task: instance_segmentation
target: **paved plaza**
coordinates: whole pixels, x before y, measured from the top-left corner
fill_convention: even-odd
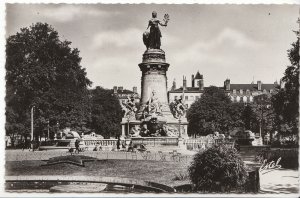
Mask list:
[[[187,168],[193,157],[192,153],[185,154],[179,159],[173,159],[169,152],[165,152],[166,157],[163,161],[158,152],[153,149],[150,157],[146,158],[138,152],[136,156],[129,152],[119,152],[97,151],[98,152],[87,151],[83,152],[80,154],[96,158],[100,160],[114,161],[121,166],[127,167],[118,173],[120,176],[127,177],[135,177],[146,180],[159,181],[166,184],[181,185],[179,184],[189,183],[188,179],[181,181],[176,181],[168,182],[168,178],[171,179],[176,175],[176,171],[179,173],[186,173]],[[7,175],[15,175],[16,173],[9,172],[18,166],[22,167],[26,167],[26,169],[32,169],[24,173],[24,175],[29,174],[45,175],[48,172],[46,167],[43,168],[39,166],[44,163],[42,160],[47,160],[52,157],[69,155],[71,154],[63,150],[42,151],[14,150],[6,150],[6,156],[7,166],[14,164],[13,167],[7,167]],[[298,193],[299,187],[299,179],[298,170],[286,169],[279,170],[274,170],[264,174],[260,174],[260,186],[261,188],[260,193],[269,194],[269,193],[276,194],[283,193],[287,194],[294,193]],[[62,165],[61,171],[57,174],[63,174],[66,169],[70,169],[67,173],[68,177],[72,177],[72,175],[84,175],[115,176],[115,172],[114,168],[118,171],[120,167],[114,163],[111,168],[104,171],[100,170],[102,166],[97,165],[92,167],[82,168],[71,165]],[[167,167],[173,167],[173,171],[164,172],[164,177],[158,178],[156,173],[159,173]],[[142,166],[147,166],[147,169],[143,170],[136,167],[138,163]],[[144,177],[148,169],[151,170],[152,176]],[[252,164],[251,160],[245,163]],[[136,163],[130,163],[131,161]]]

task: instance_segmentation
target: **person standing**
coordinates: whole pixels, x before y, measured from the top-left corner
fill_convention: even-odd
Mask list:
[[[117,149],[119,152],[120,146],[120,136],[118,136],[117,145]]]
[[[78,154],[79,154],[80,149],[79,151],[79,141],[80,140],[76,139],[75,144],[75,149],[76,147],[75,153],[77,150]]]

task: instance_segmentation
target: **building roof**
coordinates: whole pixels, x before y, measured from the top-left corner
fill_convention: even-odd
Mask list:
[[[230,84],[230,90],[242,90],[240,89],[245,90],[256,91],[258,90],[258,85],[256,84]],[[269,90],[277,88],[275,84],[263,84],[262,82],[261,86],[261,90],[265,90],[263,89]]]
[[[118,89],[117,92],[117,94],[134,94],[136,93],[130,90],[125,89],[121,90]],[[112,91],[114,91],[113,88]]]
[[[197,72],[194,79],[203,79],[203,75],[200,74],[198,70]]]
[[[191,92],[195,93],[199,93],[203,92],[203,90],[199,90],[199,87],[186,87],[186,90],[184,92],[186,93]],[[171,93],[182,93],[183,91],[183,87],[181,87],[179,88],[174,90],[168,91]],[[205,90],[205,87],[204,88]]]

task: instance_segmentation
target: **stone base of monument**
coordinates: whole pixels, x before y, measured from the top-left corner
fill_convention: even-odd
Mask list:
[[[158,119],[158,123],[165,125],[169,132],[168,135],[164,136],[158,136],[161,137],[181,137],[185,139],[189,138],[188,137],[187,131],[188,123],[186,120],[186,117],[185,119],[181,119],[183,120],[179,122],[178,120],[174,119],[170,120],[164,119]],[[121,124],[122,128],[122,132],[121,137],[122,138],[128,137],[133,127],[134,128],[141,128],[142,126],[143,125],[148,123],[150,121],[148,120],[126,120],[126,118],[123,118]]]

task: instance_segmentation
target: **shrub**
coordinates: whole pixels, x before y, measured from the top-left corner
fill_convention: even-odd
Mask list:
[[[189,168],[189,174],[191,181],[194,185],[195,191],[218,192],[230,191],[237,188],[242,187],[245,183],[247,179],[247,173],[244,164],[242,160],[238,155],[235,149],[227,147],[223,145],[217,145],[219,146],[214,146],[201,153],[200,152],[196,154]]]

